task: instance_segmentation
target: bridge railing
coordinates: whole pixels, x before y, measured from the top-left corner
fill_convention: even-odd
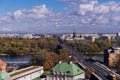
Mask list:
[[[101,77],[96,74],[97,73],[92,72],[92,75],[90,76],[94,76],[89,80],[103,80]]]

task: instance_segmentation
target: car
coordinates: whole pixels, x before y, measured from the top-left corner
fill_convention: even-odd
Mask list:
[[[107,77],[109,80],[117,80],[116,77],[116,75],[112,73],[109,73]]]

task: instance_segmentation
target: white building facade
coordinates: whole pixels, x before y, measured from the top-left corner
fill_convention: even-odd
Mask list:
[[[41,76],[43,73],[43,67],[32,66],[24,69],[17,70],[10,73],[10,74],[12,78],[12,80],[32,80],[36,78]]]
[[[84,80],[85,78],[85,72],[80,68],[72,62],[62,62],[58,64],[53,68],[52,68],[50,72],[47,76],[46,80]]]

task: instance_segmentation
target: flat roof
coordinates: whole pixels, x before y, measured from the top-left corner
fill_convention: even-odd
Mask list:
[[[11,73],[10,75],[11,77],[14,76],[18,75],[25,72],[36,69],[37,68],[39,67],[37,66],[31,66],[33,67],[29,67],[18,71],[14,73]]]

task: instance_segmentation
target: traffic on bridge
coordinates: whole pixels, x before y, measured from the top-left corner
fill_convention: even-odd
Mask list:
[[[69,51],[71,55],[76,57],[78,61],[85,65],[89,67],[92,67],[95,71],[93,72],[102,78],[102,80],[120,80],[120,75],[119,75],[116,73],[110,70],[109,68],[98,62],[95,62],[87,60],[88,58],[89,57],[85,56],[74,50],[70,47],[64,44],[61,44],[61,46],[65,48]]]

